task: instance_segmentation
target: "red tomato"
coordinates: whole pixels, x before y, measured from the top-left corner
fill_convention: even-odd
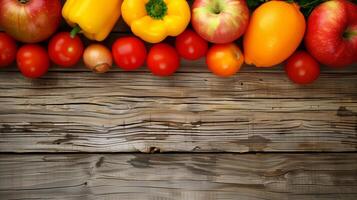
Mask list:
[[[233,43],[229,43],[227,44],[216,44],[212,46],[209,50],[207,54],[206,62],[208,66],[208,67],[214,74],[218,76],[225,77],[231,76],[237,73],[240,69],[244,61],[244,57],[241,51],[237,45]]]
[[[304,51],[297,51],[288,59],[285,65],[285,70],[288,76],[294,83],[301,84],[309,84],[313,82],[319,77],[320,73],[320,68],[319,64],[311,55]]]
[[[61,32],[52,37],[49,43],[48,48],[49,56],[52,61],[53,62],[58,65],[62,67],[70,67],[74,65],[81,59],[84,49],[83,44],[81,40],[78,36],[76,36],[72,38],[69,32]]]
[[[15,40],[11,37],[5,33],[1,32],[0,33],[0,67],[4,67],[10,65],[16,58],[16,54],[17,48]]]
[[[177,52],[173,47],[169,45],[164,43],[160,43],[153,46],[150,50],[147,60],[147,65],[148,67],[154,75],[159,76],[169,76],[175,73],[179,67],[180,61],[179,56]]]
[[[45,74],[48,70],[50,64],[49,57],[45,49],[45,48],[42,47],[38,45],[32,44],[28,44],[23,46],[22,46],[17,53],[17,64],[20,70],[25,77],[32,78],[37,78]]]
[[[144,42],[137,38],[133,36],[127,36],[129,37],[124,37],[117,39],[114,43],[112,47],[112,52],[115,63],[117,65],[121,68],[128,71],[137,69],[138,68],[144,65],[147,54],[147,51]]]
[[[196,60],[206,55],[206,54],[208,47],[208,42],[202,38],[195,32],[189,29],[187,29],[181,34],[176,38],[176,48],[179,54],[179,55],[188,60]]]

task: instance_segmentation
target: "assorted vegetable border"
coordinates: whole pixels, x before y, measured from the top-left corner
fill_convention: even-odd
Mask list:
[[[0,26],[6,31],[0,33],[0,67],[10,66],[16,59],[18,68],[25,77],[36,78],[46,75],[51,62],[61,67],[66,68],[74,66],[82,59],[87,67],[97,73],[106,73],[114,64],[126,71],[135,70],[146,65],[155,76],[169,76],[175,73],[179,67],[181,59],[196,60],[205,57],[208,68],[217,76],[228,77],[236,74],[244,63],[258,67],[271,67],[284,63],[287,76],[296,84],[310,84],[319,78],[321,64],[328,67],[341,68],[354,64],[357,60],[357,1],[339,0],[296,0],[278,1],[256,0],[194,0],[191,4],[185,0],[109,0],[105,1],[89,0],[67,0],[63,6],[59,0],[0,0]],[[134,34],[117,38],[110,50],[100,42],[106,39],[117,22],[121,17]],[[73,28],[71,32],[56,32],[62,18]],[[81,34],[95,42],[85,47],[80,36]],[[169,37],[176,37],[174,46],[164,41]],[[47,49],[37,43],[49,40]],[[145,46],[145,42],[154,44],[149,49]],[[237,41],[242,41],[242,46],[238,45]]]

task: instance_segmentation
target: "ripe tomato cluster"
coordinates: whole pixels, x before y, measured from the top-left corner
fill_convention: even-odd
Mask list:
[[[217,44],[209,48],[207,41],[203,39],[194,31],[188,29],[175,39],[175,48],[167,43],[161,43],[153,45],[148,52],[143,41],[134,36],[129,36],[118,38],[112,46],[111,52],[104,46],[97,52],[93,52],[94,56],[91,60],[100,60],[100,52],[107,51],[110,57],[109,67],[111,66],[113,58],[116,65],[126,71],[136,70],[146,63],[148,67],[155,76],[169,76],[176,72],[180,65],[180,57],[189,60],[197,60],[207,55],[206,62],[209,69],[218,76],[225,77],[231,76],[239,71],[244,61],[243,55],[238,46],[232,43],[226,44]],[[59,66],[65,68],[72,67],[80,61],[85,50],[84,45],[79,36],[72,37],[69,32],[59,32],[50,39],[48,46],[48,51],[40,45],[32,44],[28,44],[24,45],[17,50],[17,45],[15,40],[5,33],[0,33],[0,68],[12,63],[15,59],[20,70],[25,77],[32,78],[37,78],[43,76],[48,70],[50,66],[50,61]],[[308,84],[316,80],[320,73],[319,63],[310,55],[304,51],[298,51],[287,60],[285,69],[288,76],[292,81],[298,84]],[[96,64],[92,66],[85,53],[84,62],[89,68],[98,73],[107,72],[108,68],[104,69],[106,70],[95,68]],[[92,50],[88,46],[86,52]]]
[[[37,44],[26,44],[22,46],[17,50],[17,45],[15,40],[5,33],[0,33],[0,66],[5,66],[11,64],[15,59],[20,70],[25,77],[32,78],[37,78],[43,76],[48,70],[51,62],[59,67],[68,68],[77,64],[83,56],[84,62],[88,67],[94,71],[95,66],[102,63],[92,64],[90,63],[100,60],[103,51],[109,51],[102,44],[101,48],[85,48],[83,42],[77,34],[73,36],[68,32],[61,32],[54,35],[49,41],[47,50],[43,47]],[[196,60],[206,56],[209,47],[207,41],[203,39],[193,30],[188,29],[176,38],[174,47],[167,43],[154,44],[148,51],[143,41],[134,36],[127,36],[119,38],[113,43],[108,60],[113,59],[116,65],[120,68],[126,71],[136,70],[146,64],[152,73],[157,76],[169,76],[176,72],[180,65],[180,58],[191,60]],[[243,62],[243,56],[239,48],[234,44],[229,44],[225,45],[215,45],[210,48],[207,60],[208,68],[215,74],[221,76],[229,76],[235,74],[239,69]],[[97,52],[86,53],[90,51],[95,51]]]

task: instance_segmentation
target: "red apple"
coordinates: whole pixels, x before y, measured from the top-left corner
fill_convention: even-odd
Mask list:
[[[17,40],[28,43],[33,43],[42,41],[50,37],[57,29],[59,25],[61,18],[61,4],[60,0],[0,0],[0,26],[10,35]]]
[[[245,0],[195,0],[192,7],[192,23],[193,27],[198,34],[203,38],[213,43],[229,43],[237,39],[244,34],[249,22],[249,10]]]
[[[316,7],[308,18],[307,30],[305,38],[305,45],[309,52],[320,62],[328,66],[338,68],[350,65],[357,61],[357,5],[345,0],[332,0],[323,3]]]

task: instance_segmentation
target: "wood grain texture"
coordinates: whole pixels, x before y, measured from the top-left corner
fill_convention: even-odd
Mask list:
[[[0,155],[0,196],[1,200],[14,199],[128,199],[153,200],[202,200],[225,199],[256,200],[271,199],[302,200],[331,199],[355,200],[357,196],[357,154],[259,154],[255,155],[223,154],[163,154],[147,155],[143,154],[123,155],[100,154],[84,155],[79,154],[73,155]]]
[[[325,73],[316,84],[302,87],[291,84],[283,73],[243,72],[233,78],[225,79],[218,78],[209,73],[182,72],[168,78],[156,78],[145,72],[124,73],[114,72],[103,75],[96,75],[89,72],[52,72],[44,78],[32,81],[25,79],[17,72],[0,72],[0,152],[150,152],[154,151],[167,152],[177,151],[210,152],[249,152],[314,151],[357,151],[357,73],[341,74]]]

